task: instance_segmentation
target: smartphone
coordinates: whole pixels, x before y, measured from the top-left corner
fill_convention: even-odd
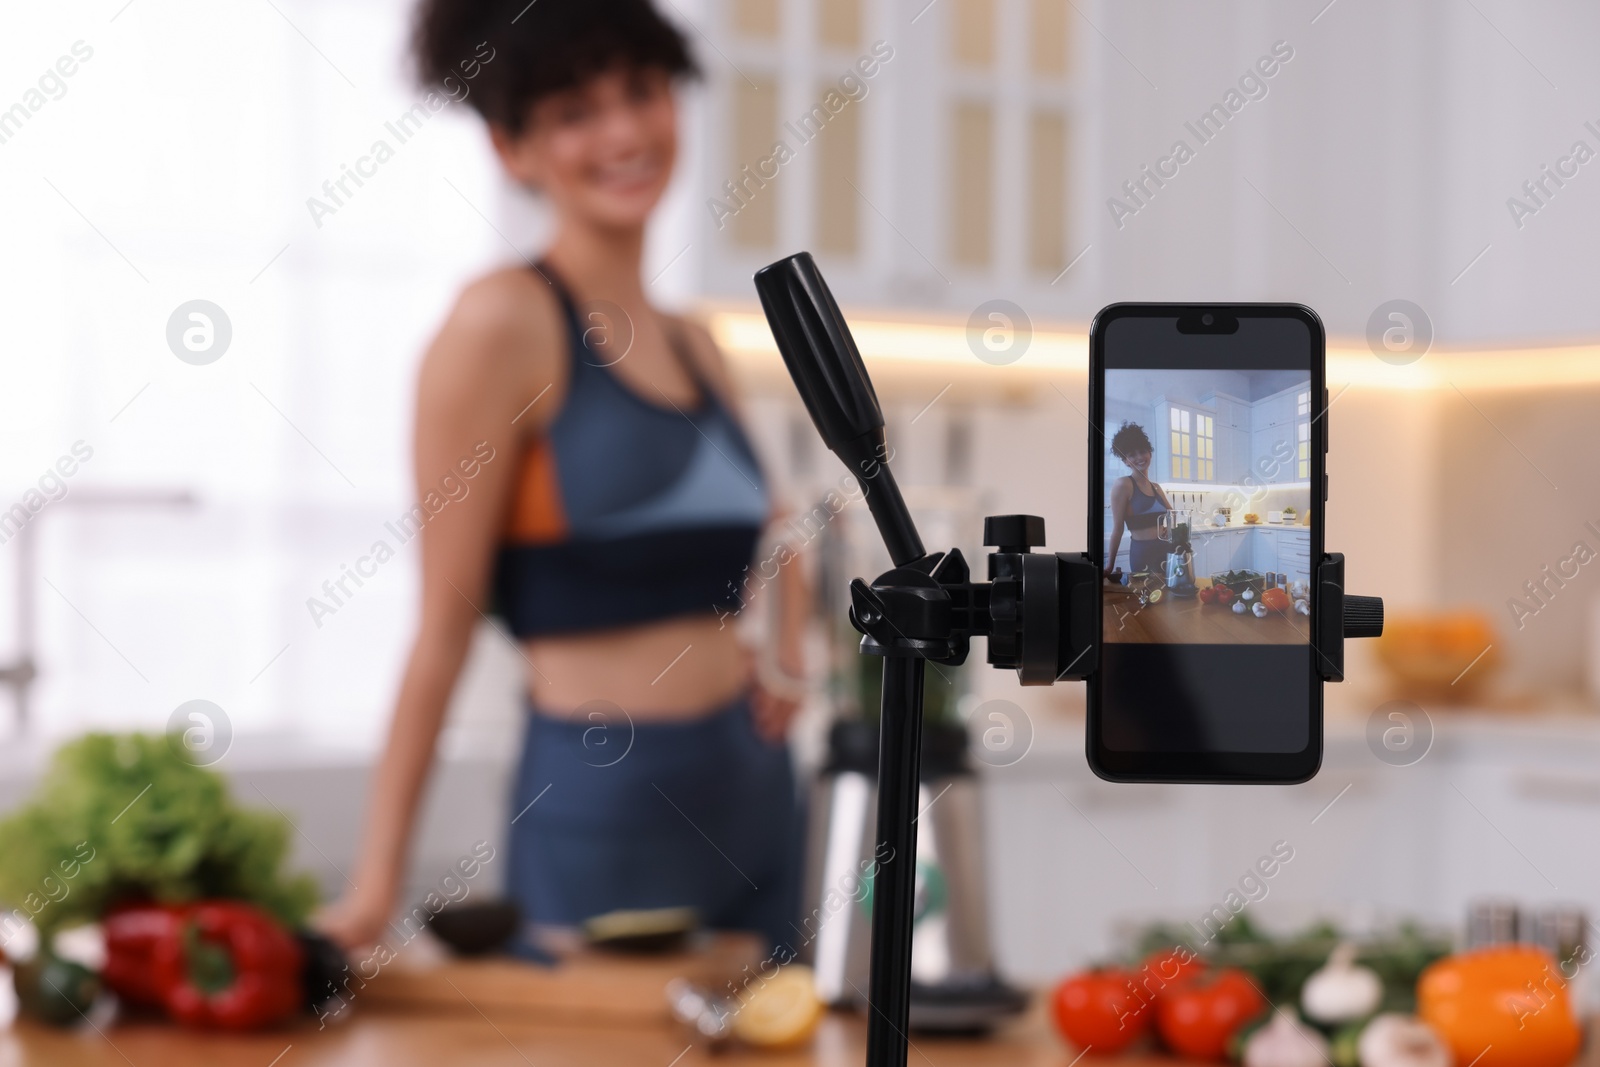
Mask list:
[[[1316,569],[1323,556],[1327,419],[1324,329],[1315,312],[1296,304],[1115,304],[1098,313],[1090,333],[1089,547],[1100,568],[1100,666],[1088,680],[1087,752],[1094,773],[1113,781],[1297,783],[1315,776],[1322,754],[1322,683],[1312,639],[1318,601]]]

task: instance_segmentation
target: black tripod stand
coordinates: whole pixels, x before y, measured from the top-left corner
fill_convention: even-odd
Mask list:
[[[799,253],[758,271],[754,282],[784,361],[825,443],[860,478],[870,510],[895,566],[871,583],[852,581],[850,621],[863,635],[861,652],[883,657],[877,821],[878,848],[885,851],[876,876],[872,913],[867,1056],[868,1067],[904,1067],[907,1057],[915,878],[916,824],[923,703],[924,661],[957,666],[965,661],[972,635],[987,638],[989,664],[1015,670],[1024,686],[1088,677],[1098,665],[1099,569],[1084,553],[1035,553],[1045,541],[1044,519],[1023,514],[985,518],[989,581],[973,582],[960,551],[927,553],[887,463],[884,419],[875,393],[844,318],[809,253]],[[1381,629],[1381,600],[1343,595],[1343,556],[1329,554],[1319,569],[1319,607],[1312,638],[1327,680],[1343,679],[1343,636],[1375,636]]]

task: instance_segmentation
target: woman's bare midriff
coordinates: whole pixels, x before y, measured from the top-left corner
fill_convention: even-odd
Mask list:
[[[750,683],[750,668],[744,647],[738,642],[734,627],[709,614],[681,617],[629,628],[574,635],[528,639],[520,644],[529,665],[523,671],[534,703],[542,712],[557,716],[571,714],[591,700],[614,702],[636,721],[690,719],[716,710],[746,691]]]

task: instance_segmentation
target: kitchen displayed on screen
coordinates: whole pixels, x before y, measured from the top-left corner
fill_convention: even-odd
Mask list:
[[[1312,383],[1302,370],[1110,369],[1106,371],[1103,565],[1111,579],[1104,598],[1104,638],[1109,642],[1188,644],[1306,644],[1310,636]]]

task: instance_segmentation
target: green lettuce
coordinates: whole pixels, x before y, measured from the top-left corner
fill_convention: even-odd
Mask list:
[[[175,903],[211,898],[237,899],[257,904],[291,927],[302,925],[317,901],[317,886],[310,874],[288,875],[283,871],[291,827],[278,812],[242,808],[233,799],[222,775],[189,762],[174,739],[162,735],[93,733],[59,748],[32,801],[0,821],[0,904],[28,913],[45,933],[98,918],[116,901],[143,898]]]

